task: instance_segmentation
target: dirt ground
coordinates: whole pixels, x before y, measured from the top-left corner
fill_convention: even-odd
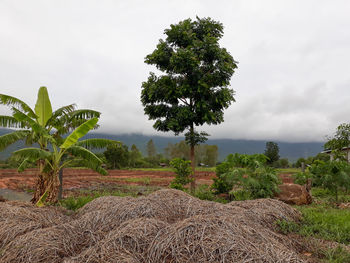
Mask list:
[[[130,170],[109,170],[109,174],[107,176],[103,176],[89,169],[75,169],[67,168],[64,169],[63,182],[63,188],[66,190],[70,190],[80,188],[87,188],[94,186],[109,184],[113,185],[113,184],[144,185],[165,187],[174,179],[174,172],[164,171],[152,171]],[[37,169],[29,169],[19,174],[16,169],[4,169],[0,171],[0,188],[18,190],[33,189],[38,171]],[[215,172],[196,172],[197,184],[212,184],[212,178],[215,177]]]

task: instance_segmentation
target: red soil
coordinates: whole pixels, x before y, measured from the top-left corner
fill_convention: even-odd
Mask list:
[[[68,168],[64,169],[63,182],[63,188],[67,190],[77,188],[85,188],[102,184],[137,184],[141,185],[144,184],[156,186],[168,186],[174,177],[174,173],[167,171],[146,171],[124,170],[109,170],[109,174],[107,176],[103,176],[91,170],[85,169],[73,169]],[[5,169],[0,171],[0,188],[5,188],[14,190],[18,190],[32,188],[34,187],[35,182],[38,171],[37,169],[29,169],[19,174],[16,169]],[[196,172],[197,184],[212,184],[212,178],[215,177],[215,172]]]
[[[174,178],[174,173],[167,171],[117,170],[109,170],[109,174],[107,176],[103,176],[89,169],[76,169],[64,168],[63,185],[64,190],[71,190],[81,188],[97,187],[109,185],[109,186],[125,184],[132,185],[145,185],[167,187]],[[33,189],[38,171],[37,169],[27,169],[22,173],[18,173],[16,169],[0,169],[0,188],[16,190]],[[215,172],[208,172],[196,171],[196,180],[197,184],[205,184],[212,185],[212,178],[215,177]],[[292,183],[293,181],[290,174],[279,174],[284,183]]]

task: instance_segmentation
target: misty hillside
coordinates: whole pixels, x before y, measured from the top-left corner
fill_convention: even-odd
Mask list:
[[[159,153],[163,153],[163,149],[167,146],[168,143],[176,143],[184,139],[183,137],[148,136],[139,134],[121,134],[115,135],[99,133],[91,133],[85,136],[85,138],[106,138],[121,141],[130,147],[134,143],[144,155],[146,151],[146,145],[149,140],[153,139]],[[266,141],[222,139],[209,139],[206,144],[218,145],[219,149],[219,160],[222,161],[229,153],[243,153],[247,154],[264,153]],[[280,142],[276,141],[280,148],[280,154],[281,158],[287,158],[292,162],[296,161],[299,157],[304,157],[313,156],[323,150],[323,142],[317,142],[295,143]],[[0,159],[4,160],[10,156],[11,152],[19,149],[24,146],[23,142],[12,145],[4,151],[0,152]],[[0,129],[0,135],[2,135],[9,132],[11,130],[5,129]]]

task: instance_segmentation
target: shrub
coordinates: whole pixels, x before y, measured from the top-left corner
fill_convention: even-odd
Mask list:
[[[338,201],[338,193],[340,189],[348,190],[350,187],[350,166],[348,162],[342,161],[330,161],[326,162],[322,161],[317,161],[308,169],[312,176],[313,185],[319,186],[332,192],[335,197],[336,201]]]
[[[243,170],[237,168],[231,171],[220,175],[215,178],[213,178],[214,183],[212,184],[212,188],[214,189],[216,194],[225,193],[229,193],[235,185],[237,185],[243,175]]]
[[[255,169],[251,169],[247,170],[246,176],[241,177],[241,182],[243,189],[248,192],[252,198],[265,198],[274,196],[279,190],[278,186],[281,182],[274,169],[270,167],[264,167],[262,166]]]

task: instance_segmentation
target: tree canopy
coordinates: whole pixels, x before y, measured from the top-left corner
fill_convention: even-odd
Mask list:
[[[264,154],[269,158],[268,163],[271,164],[279,160],[280,156],[279,155],[279,147],[277,143],[273,142],[266,142],[266,146]]]
[[[144,112],[148,115],[150,120],[156,120],[153,126],[156,130],[165,132],[172,131],[177,135],[187,130],[185,134],[186,141],[191,147],[191,157],[192,165],[194,169],[194,146],[206,141],[208,134],[204,132],[196,132],[195,127],[204,125],[219,124],[224,121],[224,111],[234,100],[234,91],[229,87],[231,77],[237,67],[237,63],[225,48],[220,47],[219,42],[223,35],[223,25],[219,22],[215,21],[210,18],[198,18],[194,21],[187,19],[171,26],[164,31],[166,38],[160,40],[155,50],[145,58],[145,63],[156,66],[162,73],[158,75],[151,72],[147,81],[142,83],[141,101],[144,107]]]

